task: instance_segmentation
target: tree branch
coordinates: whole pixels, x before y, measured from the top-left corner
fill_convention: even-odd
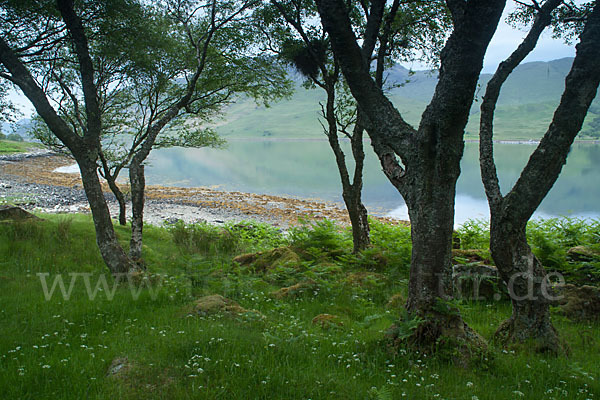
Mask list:
[[[51,105],[45,93],[38,85],[28,70],[9,47],[2,37],[0,40],[0,60],[10,73],[12,79],[8,79],[19,87],[34,106],[37,112],[55,135],[71,150],[77,148],[81,143],[79,138],[75,133],[71,131],[67,125],[58,115]]]
[[[81,118],[81,113],[78,100],[65,82],[53,71],[51,73],[54,78],[59,84],[64,93],[70,98],[73,105],[75,117],[81,129],[85,134],[85,125]]]
[[[64,21],[71,36],[79,62],[79,68],[81,76],[82,87],[86,109],[87,123],[87,128],[84,139],[90,149],[97,148],[102,129],[100,110],[98,100],[98,94],[94,79],[94,66],[89,52],[88,43],[81,20],[75,13],[73,7],[73,0],[57,0],[57,5]]]
[[[542,32],[551,22],[552,12],[561,4],[563,0],[548,0],[540,9],[530,30],[516,50],[505,60],[501,62],[492,78],[488,82],[481,106],[480,127],[480,164],[482,179],[487,197],[491,207],[497,207],[503,198],[501,192],[493,154],[493,124],[495,109],[502,86],[512,72],[536,46],[538,40]]]
[[[520,177],[505,199],[506,203],[505,212],[516,221],[527,221],[553,186],[564,165],[571,146],[582,125],[590,105],[596,95],[600,80],[600,4],[597,3],[589,17],[581,36],[580,43],[576,46],[577,52],[571,69],[565,81],[565,89],[550,125],[540,143],[530,158]]]
[[[414,128],[404,121],[400,114],[377,86],[370,75],[369,66],[366,60],[353,32],[347,10],[342,0],[318,0],[317,4],[324,28],[329,33],[334,52],[353,95],[364,112],[367,122],[367,128],[370,135],[381,135],[403,145],[397,147],[401,157],[409,157],[412,140],[412,136],[415,132]]]
[[[367,15],[367,21],[362,48],[363,57],[368,60],[371,56],[374,50],[379,35],[379,31],[382,21],[384,13],[386,0],[372,0],[370,11]]]

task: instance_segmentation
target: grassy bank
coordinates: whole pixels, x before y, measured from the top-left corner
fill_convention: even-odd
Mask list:
[[[28,142],[21,142],[5,140],[0,140],[0,155],[5,155],[9,154],[22,153],[29,151],[39,149],[44,147],[40,144]]]
[[[493,347],[490,353],[470,369],[461,369],[442,358],[409,352],[389,353],[382,340],[385,329],[400,315],[401,302],[387,304],[392,295],[405,295],[410,253],[410,230],[377,223],[372,228],[374,247],[357,256],[351,254],[351,236],[325,221],[312,229],[301,227],[284,236],[272,227],[247,223],[218,228],[204,225],[146,228],[144,253],[151,280],[123,282],[111,293],[113,286],[96,247],[92,222],[88,216],[41,216],[45,220],[0,224],[0,398],[71,399],[92,398],[353,399],[432,398],[472,399],[559,398],[587,399],[600,397],[600,334],[597,323],[574,323],[557,314],[553,318],[562,336],[570,343],[572,352],[568,359],[508,351]],[[532,226],[532,242],[537,253],[558,270],[574,270],[575,276],[579,267],[566,261],[566,249],[574,243],[596,245],[600,239],[598,225],[556,220]],[[511,313],[508,302],[462,302],[458,303],[467,322],[488,339],[502,320]],[[246,311],[233,313],[199,314],[193,308],[199,298],[217,293],[235,301]],[[467,224],[459,233],[463,248],[483,247],[487,234],[482,224]],[[260,259],[250,266],[231,261],[237,255],[281,247],[278,257]],[[63,276],[66,292],[72,279],[74,283],[68,301],[57,286],[51,297],[44,294],[42,279],[50,289],[57,276]],[[127,228],[116,227],[120,240],[127,246]],[[285,297],[279,289],[303,283]],[[108,282],[90,298],[101,276]],[[316,319],[321,313],[338,316]]]

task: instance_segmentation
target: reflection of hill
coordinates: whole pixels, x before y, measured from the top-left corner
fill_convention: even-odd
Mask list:
[[[496,122],[496,139],[525,139],[541,137],[548,125],[554,110],[559,101],[564,85],[564,80],[572,63],[572,57],[546,62],[534,62],[523,64],[515,70],[504,86],[499,101]],[[258,107],[252,100],[242,101],[231,106],[226,115],[226,119],[218,128],[220,133],[227,137],[276,137],[299,138],[322,136],[322,128],[318,122],[319,102],[325,100],[321,89],[306,90],[299,85],[297,91],[291,99],[273,104],[270,108]],[[423,110],[431,98],[437,82],[437,74],[433,71],[417,71],[411,73],[398,64],[389,71],[387,83],[402,85],[391,90],[390,97],[404,117],[412,124],[418,123]],[[467,130],[469,137],[476,137],[478,129],[479,102],[473,104],[472,115]],[[588,123],[595,117],[600,119],[600,103],[597,99],[584,126],[584,133],[594,134]],[[477,94],[480,99],[491,75],[483,73]]]
[[[587,144],[575,144],[558,180],[538,210],[551,215],[575,213],[580,214],[592,212],[598,212],[598,198],[600,198],[600,175],[597,171],[600,164],[600,146]],[[500,182],[504,193],[510,189],[518,179],[521,171],[535,147],[528,145],[496,144],[495,149],[496,160],[500,176]],[[457,192],[476,198],[485,198],[480,176],[478,162],[478,150],[476,144],[470,143],[466,147],[462,165],[462,172],[458,183]]]
[[[153,152],[151,165],[148,171],[148,182],[152,184],[167,184],[181,186],[219,186],[225,189],[268,194],[318,198],[329,201],[341,201],[339,178],[331,152],[326,141],[231,141],[227,150],[201,149],[169,149]],[[600,176],[597,172],[600,161],[600,145],[579,144],[574,147],[561,176],[540,208],[541,213],[554,214],[598,212],[597,200],[600,196]],[[368,147],[363,194],[366,205],[373,211],[382,208],[390,210],[403,203],[397,192],[388,182],[371,150]],[[506,191],[516,181],[534,146],[498,144],[496,150],[498,165],[502,187]],[[485,198],[479,172],[477,143],[467,143],[462,166],[462,173],[458,183],[457,196],[466,196],[475,200],[479,199],[485,202]],[[347,151],[349,143],[343,143]]]

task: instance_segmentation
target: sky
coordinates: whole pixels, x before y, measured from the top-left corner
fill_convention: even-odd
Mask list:
[[[499,62],[507,58],[518,45],[527,33],[509,26],[505,21],[507,16],[514,8],[514,4],[510,1],[505,10],[499,26],[488,48],[484,61],[483,73],[493,73]],[[524,62],[541,61],[548,61],[562,58],[575,56],[575,49],[574,45],[567,45],[561,40],[553,39],[550,32],[547,30],[542,35],[535,50],[524,60]],[[23,113],[23,117],[27,118],[31,116],[33,112],[33,108],[27,99],[17,91],[10,94],[11,99]],[[429,68],[425,65],[417,63],[410,65],[406,65],[414,70],[427,69]]]
[[[514,28],[505,23],[507,15],[514,10],[514,6],[511,1],[505,10],[501,22],[490,44],[484,60],[484,65],[483,72],[493,73],[500,62],[507,58],[516,48],[525,36],[526,32]],[[563,40],[555,39],[551,38],[551,31],[547,28],[542,34],[535,49],[532,52],[523,62],[542,61],[548,61],[562,58],[575,56],[575,45],[566,45]]]
[[[510,26],[505,22],[507,17],[515,9],[514,2],[507,2],[507,6],[504,11],[501,21],[488,48],[484,61],[483,73],[493,73],[500,62],[507,58],[516,48],[526,35],[526,32]],[[550,30],[546,29],[540,38],[536,47],[523,62],[546,61],[575,56],[575,45],[566,45],[562,40],[552,39]],[[426,65],[414,63],[411,68],[415,70],[423,69],[427,69]]]

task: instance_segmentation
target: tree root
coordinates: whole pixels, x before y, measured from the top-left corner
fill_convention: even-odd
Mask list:
[[[389,349],[395,353],[401,348],[406,348],[434,355],[441,359],[448,361],[466,368],[487,358],[488,354],[488,347],[486,341],[463,321],[459,314],[450,315],[431,313],[424,318],[402,319],[390,327],[386,335]],[[410,328],[414,327],[409,334],[407,323]]]
[[[502,346],[521,349],[527,351],[533,351],[537,353],[548,353],[560,356],[568,356],[569,352],[569,348],[567,344],[560,339],[558,333],[550,321],[523,321],[513,316],[502,323],[494,334],[494,342]]]

